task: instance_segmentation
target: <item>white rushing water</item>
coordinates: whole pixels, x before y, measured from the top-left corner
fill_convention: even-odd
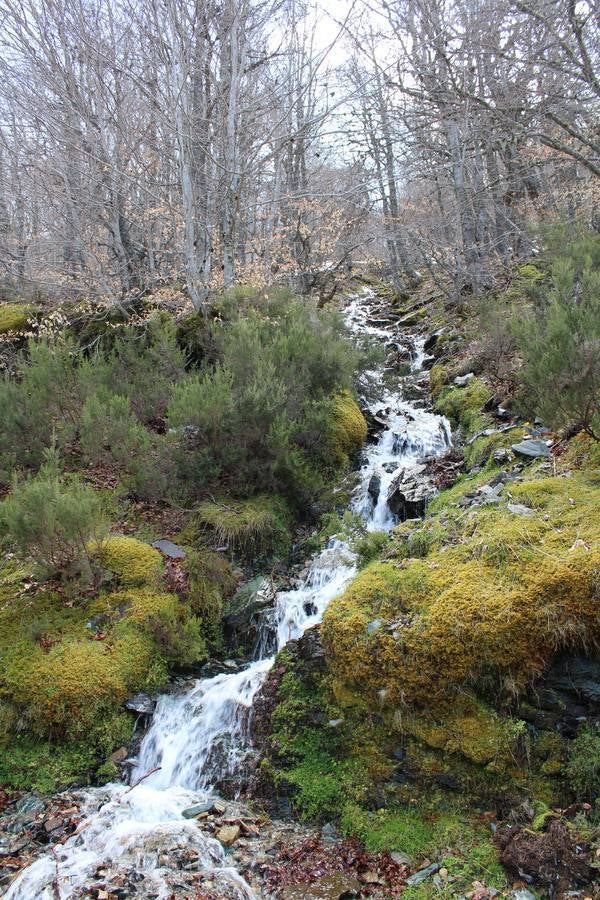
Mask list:
[[[227,885],[233,896],[250,900],[256,896],[234,868],[229,867],[221,843],[204,835],[194,820],[183,819],[181,810],[214,796],[214,785],[222,778],[235,772],[249,752],[249,722],[253,700],[274,662],[274,654],[249,663],[243,670],[194,681],[184,693],[163,695],[158,702],[151,725],[142,742],[138,762],[131,779],[133,789],[119,783],[85,791],[82,825],[66,843],[32,864],[19,875],[6,894],[7,900],[66,900],[74,895],[100,867],[131,867],[145,876],[142,896],[167,897],[173,893],[168,881],[169,870],[162,865],[171,848],[187,847],[198,852],[200,866],[211,872],[213,880]],[[395,473],[414,465],[420,457],[442,454],[450,444],[449,424],[442,418],[404,401],[399,393],[386,390],[383,399],[372,405],[372,412],[385,411],[386,426],[375,443],[367,444],[352,508],[361,514],[369,530],[390,530],[395,521],[385,501]],[[336,539],[310,562],[301,586],[277,595],[273,619],[277,650],[301,636],[307,628],[319,623],[329,602],[343,591],[356,572],[355,555],[346,542]],[[390,341],[390,330],[368,322],[374,294],[367,289],[347,306],[347,321],[352,329]],[[422,342],[413,348],[413,369],[418,371],[424,358]],[[373,475],[380,479],[376,503],[368,492]]]

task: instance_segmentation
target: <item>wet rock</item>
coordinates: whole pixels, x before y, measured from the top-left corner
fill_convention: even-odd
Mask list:
[[[444,329],[439,329],[438,331],[434,332],[427,337],[424,342],[423,349],[425,353],[429,353],[434,350],[437,344],[440,337],[444,332]]]
[[[367,429],[368,437],[371,439],[378,437],[380,433],[386,429],[387,425],[387,421],[379,412],[374,413],[367,408],[363,408],[362,411],[367,423]]]
[[[187,808],[182,811],[182,816],[188,819],[192,819],[204,813],[210,813],[213,809],[213,801],[207,801],[207,802],[195,805]]]
[[[548,446],[544,441],[527,439],[518,443],[512,444],[512,451],[522,457],[532,459],[548,457],[550,453]]]
[[[186,558],[186,552],[179,546],[173,542],[167,539],[161,539],[152,543],[152,547],[158,550],[164,556],[170,559],[182,559]]]
[[[129,752],[127,747],[123,746],[115,751],[110,755],[110,759],[116,766],[123,762],[127,759]]]
[[[143,715],[152,716],[156,706],[156,700],[146,693],[140,692],[125,701],[124,705],[127,710]]]
[[[460,387],[465,387],[469,382],[475,378],[475,374],[471,372],[462,376],[458,376],[454,378],[453,382],[455,386]]]
[[[403,521],[414,518],[422,518],[425,514],[427,504],[437,491],[433,477],[425,474],[425,466],[421,465],[409,470],[402,470],[398,476],[393,480],[388,493],[387,500],[388,505],[393,514]]]
[[[378,499],[381,487],[381,477],[375,473],[370,478],[367,490],[368,494],[371,498],[374,504],[376,504]]]
[[[399,851],[394,851],[390,853],[390,857],[397,865],[410,867],[414,867],[414,862],[412,858],[407,854],[403,852]]]
[[[231,846],[239,838],[241,831],[240,826],[236,825],[223,825],[216,833],[216,838],[225,846]]]
[[[262,576],[258,576],[241,587],[234,595],[230,603],[229,609],[224,621],[228,629],[235,632],[246,629],[255,624],[256,615],[273,604],[276,596],[276,590],[272,579]]]
[[[421,317],[418,312],[413,312],[404,316],[397,321],[397,326],[401,328],[413,327],[419,324]]]
[[[441,868],[441,864],[432,864],[420,870],[411,876],[406,880],[406,884],[410,887],[415,886],[421,883],[431,876],[438,872]]]

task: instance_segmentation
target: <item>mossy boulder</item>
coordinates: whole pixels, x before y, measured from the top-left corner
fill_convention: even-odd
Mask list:
[[[482,410],[492,398],[493,394],[488,385],[481,378],[473,378],[463,387],[446,386],[439,391],[435,403],[435,411],[447,417],[454,425],[460,425],[466,436],[485,429],[492,421],[482,414]]]
[[[162,557],[160,553],[149,545],[131,537],[118,535],[109,537],[106,541],[98,545],[95,552],[102,566],[115,576],[121,585],[131,587],[155,583],[162,569]]]
[[[332,401],[332,418],[329,445],[331,456],[336,466],[344,463],[361,448],[367,437],[368,427],[367,422],[358,405],[349,392],[342,392],[334,397]]]
[[[386,560],[368,565],[325,612],[322,632],[334,693],[344,708],[362,702],[390,717],[394,728],[437,753],[452,754],[488,771],[512,773],[527,769],[523,721],[506,713],[530,695],[559,654],[600,655],[600,617],[597,610],[600,593],[600,485],[594,459],[581,452],[585,467],[542,477],[534,469],[519,480],[506,482],[500,504],[470,508],[459,505],[464,493],[490,478],[490,470],[468,477],[438,497],[421,526],[406,523],[395,529],[386,548]],[[563,777],[565,770],[564,753],[540,754],[532,747],[544,777]],[[526,516],[514,515],[508,504],[525,506],[532,511]]]

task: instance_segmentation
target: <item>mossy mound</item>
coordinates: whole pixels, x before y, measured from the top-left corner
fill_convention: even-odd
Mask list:
[[[225,496],[202,502],[197,509],[197,518],[200,526],[213,533],[218,544],[226,547],[229,551],[245,555],[282,553],[286,551],[291,540],[289,528],[291,521],[291,514],[283,498],[267,495],[261,495],[247,499],[237,499]]]
[[[0,303],[0,336],[8,333],[24,331],[27,326],[30,313],[30,309],[25,305],[13,303]]]
[[[472,378],[465,387],[446,386],[437,391],[437,398],[435,404],[435,411],[447,417],[454,425],[460,425],[464,433],[468,436],[487,427],[492,424],[490,419],[482,414],[482,410],[492,397],[492,392],[488,385],[479,378]],[[438,385],[436,379],[433,383],[437,390]]]
[[[156,690],[166,683],[170,667],[180,668],[203,662],[207,655],[202,623],[185,601],[149,582],[92,599],[81,597],[74,600],[49,590],[30,591],[25,572],[12,562],[6,562],[0,572],[0,719],[4,733],[0,755],[0,777],[15,787],[38,785],[45,790],[89,774],[118,746],[129,740],[134,721],[120,707],[128,695],[140,690]],[[146,553],[142,556],[146,564],[145,577],[155,579],[157,570],[154,556]],[[49,759],[51,745],[55,745],[55,763]],[[139,568],[135,580],[143,576]]]
[[[332,458],[335,465],[342,465],[355,453],[360,449],[366,440],[368,428],[367,423],[360,409],[351,394],[347,392],[342,392],[334,397],[332,401],[332,413],[331,432],[329,445]]]
[[[399,526],[386,549],[387,561],[370,564],[328,608],[323,622],[323,642],[334,683],[334,690],[341,702],[359,698],[396,716],[399,730],[436,749],[461,756],[477,765],[512,768],[518,755],[514,747],[522,739],[522,723],[494,710],[524,696],[560,653],[592,655],[600,653],[600,617],[597,610],[600,591],[600,482],[593,466],[542,478],[533,468],[526,476],[505,486],[502,505],[465,508],[458,504],[464,494],[490,478],[490,470],[464,479],[433,502],[422,526]],[[531,508],[529,515],[519,515],[508,509],[508,502]]]
[[[102,566],[117,577],[120,584],[124,586],[137,586],[156,582],[162,568],[162,558],[159,552],[150,546],[134,538],[125,536],[112,536],[98,546],[96,552]]]

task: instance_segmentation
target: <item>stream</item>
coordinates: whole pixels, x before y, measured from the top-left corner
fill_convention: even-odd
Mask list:
[[[237,770],[250,752],[249,725],[253,701],[275,660],[274,645],[279,650],[321,620],[328,603],[342,592],[356,574],[356,558],[347,542],[334,537],[323,551],[308,562],[302,582],[295,589],[278,593],[267,627],[272,629],[271,639],[261,643],[269,652],[237,671],[192,681],[183,693],[161,695],[131,775],[132,788],[120,783],[83,791],[82,823],[74,835],[22,871],[5,894],[7,900],[63,900],[78,896],[100,867],[134,867],[140,882],[138,897],[175,897],[165,856],[173,846],[193,849],[198,855],[198,867],[210,871],[213,881],[228,891],[227,896],[250,899],[258,896],[229,862],[221,843],[203,833],[194,819],[182,818],[182,810],[215,797],[214,785]],[[372,412],[385,411],[385,426],[375,441],[366,445],[350,509],[361,515],[368,530],[389,530],[397,523],[386,502],[390,486],[397,472],[416,464],[421,457],[442,455],[450,446],[450,430],[446,420],[402,398],[401,388],[384,392],[384,397],[372,405]],[[375,315],[382,303],[372,291],[366,288],[347,302],[345,318],[352,331],[371,334],[388,344],[394,336],[393,325],[382,327]],[[418,374],[424,361],[423,339],[415,339],[412,348],[412,371]],[[379,480],[376,497],[372,487],[373,475]]]

